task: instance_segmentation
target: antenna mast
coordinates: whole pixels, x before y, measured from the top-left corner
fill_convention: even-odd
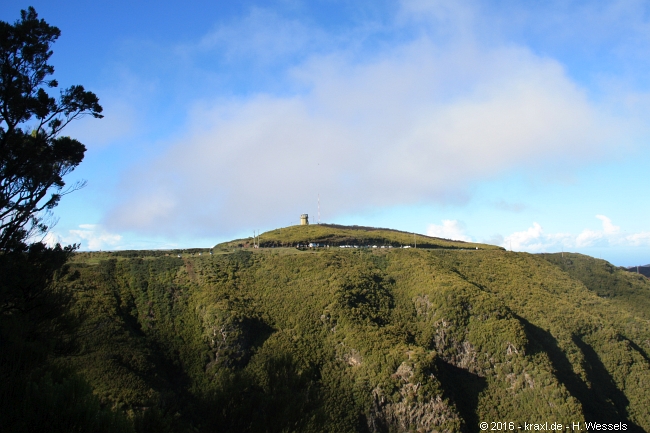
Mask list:
[[[320,226],[320,196],[318,193],[318,223]]]

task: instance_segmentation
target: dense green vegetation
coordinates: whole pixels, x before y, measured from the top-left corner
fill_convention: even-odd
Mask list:
[[[72,368],[65,358],[78,353],[79,321],[84,319],[69,310],[77,303],[72,293],[60,284],[52,285],[52,281],[75,278],[74,274],[69,274],[65,262],[72,253],[72,248],[47,248],[39,243],[30,245],[24,252],[0,252],[0,352],[0,431],[15,432],[47,431],[52,432],[94,431],[101,432],[132,431],[131,422],[121,413],[102,406],[85,379]]]
[[[299,225],[282,228],[266,232],[259,238],[259,246],[264,247],[294,247],[311,243],[316,243],[326,246],[389,247],[397,247],[406,246],[424,248],[471,249],[502,249],[492,245],[474,243],[444,239],[390,229],[358,226],[346,226],[326,224],[318,225]],[[254,244],[253,238],[235,240],[218,245],[217,248],[248,247]]]
[[[479,431],[479,421],[546,422],[626,422],[630,431],[650,431],[650,324],[648,317],[650,281],[589,257],[566,254],[562,257],[513,253],[497,249],[320,249],[302,252],[293,248],[221,248],[221,254],[143,254],[77,253],[67,274],[56,281],[57,289],[74,293],[73,315],[79,322],[77,353],[57,358],[57,363],[87,381],[103,408],[125,415],[134,431],[290,431],[303,432],[388,431]]]
[[[618,305],[622,309],[644,318],[650,321],[650,286],[648,286],[648,278],[636,273],[632,273],[623,268],[618,268],[603,260],[579,254],[563,253],[561,254],[543,254],[544,258],[583,283],[586,287],[601,297],[610,299],[614,305]]]

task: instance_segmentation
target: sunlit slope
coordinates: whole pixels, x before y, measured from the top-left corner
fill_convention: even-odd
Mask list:
[[[600,297],[610,299],[614,305],[619,305],[621,309],[650,320],[650,287],[648,278],[642,275],[630,272],[622,268],[614,266],[607,261],[576,253],[558,253],[554,254],[542,254],[541,256],[581,282]]]
[[[171,431],[263,431],[334,432],[479,431],[479,421],[511,421],[518,423],[626,422],[628,431],[650,431],[650,362],[650,322],[612,298],[603,298],[565,270],[541,256],[497,250],[393,249],[329,249],[313,251],[245,250],[218,255],[111,260],[84,266],[83,254],[73,266],[72,279],[61,283],[75,288],[79,313],[86,312],[82,354],[68,361],[79,368],[105,403],[145,413],[151,425],[172,426]],[[640,299],[647,300],[648,281],[639,280]],[[597,262],[585,261],[585,269],[599,275]]]
[[[422,248],[475,249],[503,249],[492,245],[459,241],[455,241],[389,229],[355,226],[346,226],[323,224],[317,225],[297,225],[265,232],[260,235],[260,247],[275,247],[305,245],[312,243],[334,246],[390,246],[394,247],[407,246]],[[249,246],[253,244],[253,238],[247,238],[224,243],[216,247]]]

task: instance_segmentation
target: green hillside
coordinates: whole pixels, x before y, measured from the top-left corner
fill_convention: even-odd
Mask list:
[[[474,249],[501,249],[492,245],[455,241],[389,229],[357,226],[346,226],[325,224],[317,225],[297,225],[265,232],[259,238],[261,247],[294,247],[311,243],[318,243],[326,246],[389,247],[396,247],[407,246],[421,248]],[[240,239],[217,245],[218,248],[246,247],[253,244],[253,237],[245,239]]]
[[[83,377],[104,406],[125,414],[135,431],[212,432],[479,432],[479,422],[544,423],[625,423],[628,432],[650,431],[650,281],[586,256],[533,255],[509,252],[485,245],[461,243],[422,237],[423,248],[413,249],[323,248],[312,250],[264,247],[309,241],[348,244],[406,244],[412,233],[320,226],[289,227],[261,235],[262,248],[232,248],[242,241],[219,245],[220,254],[137,253],[77,253],[67,276],[56,283],[75,294],[74,311],[82,325],[77,334],[79,353],[57,360]]]
[[[647,278],[639,274],[632,273],[623,268],[618,268],[603,260],[579,254],[563,253],[561,254],[543,254],[544,258],[583,283],[588,289],[593,291],[600,297],[610,299],[613,305],[618,305],[620,309],[631,312],[650,321],[650,288]]]

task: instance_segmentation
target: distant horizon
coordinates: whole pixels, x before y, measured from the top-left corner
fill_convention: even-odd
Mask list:
[[[188,250],[212,250],[221,244],[241,240],[250,239],[254,236],[248,236],[226,240],[209,247],[190,247],[168,248],[132,249],[120,249],[88,250],[79,250],[78,253],[116,252],[141,251],[161,251],[180,252]],[[333,226],[347,228],[353,228],[357,227],[361,229],[396,231],[400,233],[409,234],[414,233],[385,227],[374,227],[355,225],[346,225],[326,223],[311,223],[308,225],[318,225]],[[583,254],[575,251],[557,251],[555,252],[540,252],[531,254]],[[461,241],[445,238],[434,237],[429,235],[415,232],[416,235],[431,238],[464,243],[465,241]],[[626,265],[615,265],[623,268],[630,269],[644,267],[650,267],[650,263],[646,264],[641,264],[625,266]],[[260,236],[271,231],[284,229],[290,227],[298,227],[302,224],[294,224],[296,225],[279,227],[262,232],[258,235]],[[517,252],[505,248],[503,249],[508,252]],[[486,244],[487,245],[499,246],[500,245]],[[272,248],[263,246],[259,248]],[[284,247],[287,248],[294,248],[292,247]],[[599,259],[601,258],[590,256]]]

